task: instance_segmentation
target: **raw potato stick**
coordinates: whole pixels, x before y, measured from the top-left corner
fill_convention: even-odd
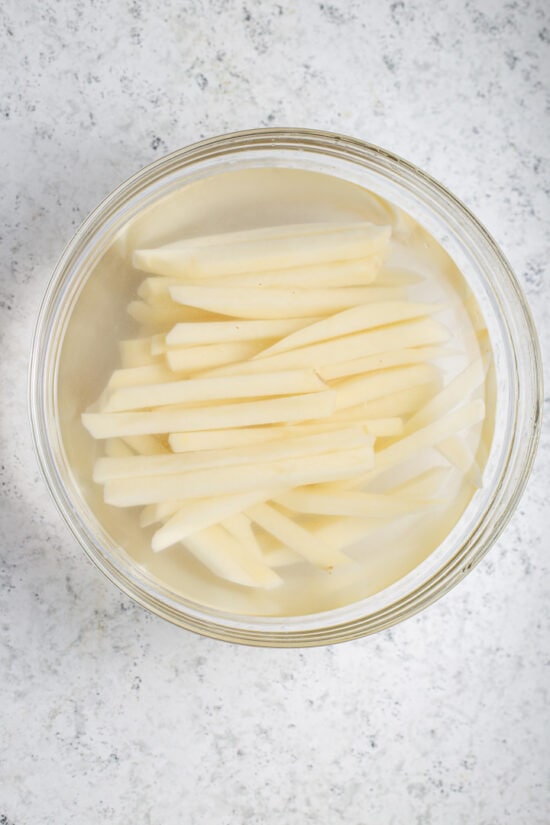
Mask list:
[[[337,261],[330,263],[321,263],[309,266],[272,270],[258,273],[252,272],[208,279],[207,284],[213,286],[231,286],[265,288],[289,288],[310,289],[358,286],[366,286],[373,282],[383,261],[383,253],[378,253],[366,258],[347,261]],[[396,287],[391,291],[388,286],[388,293],[394,292],[394,297],[404,293]],[[206,280],[200,282],[195,280],[195,285],[205,284]],[[373,287],[374,294],[378,291]]]
[[[166,346],[171,347],[175,346],[223,343],[233,341],[254,341],[260,339],[281,337],[310,324],[317,319],[309,318],[290,318],[292,319],[249,321],[237,320],[227,321],[177,324],[166,336]]]
[[[327,381],[378,370],[399,366],[430,361],[453,354],[453,351],[441,346],[420,346],[400,350],[383,352],[376,355],[359,358],[344,362],[319,367],[317,371],[323,380]]]
[[[265,561],[264,555],[254,531],[251,519],[241,512],[229,516],[220,523],[237,541],[246,545],[248,550],[256,556],[261,561]]]
[[[376,284],[382,286],[388,286],[405,287],[415,285],[422,282],[424,278],[422,275],[415,271],[402,268],[384,266],[378,273],[376,277]]]
[[[424,303],[417,303],[410,301],[392,301],[373,304],[362,304],[343,311],[291,333],[254,357],[258,359],[280,352],[284,352],[323,341],[336,338],[369,329],[384,326],[417,317],[429,315],[441,310],[441,306]]]
[[[376,453],[375,469],[364,476],[352,482],[352,486],[358,486],[371,480],[380,473],[410,458],[422,450],[436,445],[444,439],[481,421],[485,414],[485,405],[483,401],[478,400],[468,403],[454,411],[421,429],[415,431]]]
[[[82,417],[83,424],[94,438],[103,438],[149,434],[161,434],[181,431],[219,429],[226,426],[235,427],[328,417],[334,411],[335,393],[332,389],[316,393],[264,400],[207,407],[151,412],[97,413],[85,413]]]
[[[181,308],[177,303],[171,302],[152,306],[143,301],[132,301],[128,306],[127,310],[129,315],[137,322],[146,327],[169,327],[181,321],[185,320],[185,313],[181,313]]]
[[[314,487],[296,489],[275,498],[276,502],[291,510],[301,513],[323,515],[347,515],[374,518],[388,518],[419,511],[428,506],[430,502],[385,494],[374,494],[348,490],[328,491],[324,489],[318,490]]]
[[[112,412],[164,406],[174,404],[184,404],[224,399],[229,400],[270,396],[302,394],[324,390],[328,387],[313,370],[294,370],[254,375],[188,379],[165,383],[123,388],[113,392],[103,408],[104,412]]]
[[[135,454],[133,450],[121,439],[117,438],[113,438],[111,439],[107,439],[105,443],[105,456],[112,458],[118,458],[134,456]]]
[[[422,363],[408,366],[375,372],[362,376],[356,376],[345,380],[335,385],[336,396],[336,410],[342,410],[366,402],[385,397],[395,392],[436,381],[439,376],[438,370],[431,364]]]
[[[484,382],[486,373],[486,365],[483,358],[478,358],[469,365],[433,398],[410,418],[406,425],[406,432],[409,433],[426,425],[448,412],[467,397]]]
[[[265,342],[259,341],[252,342],[233,342],[229,343],[167,349],[165,355],[169,368],[175,372],[196,372],[240,362],[250,358],[265,346]]]
[[[288,439],[310,435],[317,433],[326,433],[349,426],[361,426],[368,434],[377,435],[370,430],[370,422],[364,420],[363,414],[353,417],[324,419],[301,424],[285,424],[257,427],[231,429],[231,428],[212,431],[181,433],[173,433],[169,435],[169,442],[173,452],[182,453],[194,451],[209,450],[264,443],[280,439]],[[391,434],[396,434],[394,425]]]
[[[238,542],[219,524],[208,528],[186,539],[185,546],[192,554],[216,575],[238,584],[250,587],[271,588],[279,586],[282,582],[280,576],[255,557],[246,546]]]
[[[449,338],[448,330],[436,321],[428,318],[408,321],[378,329],[368,330],[288,352],[278,354],[261,359],[234,364],[209,371],[208,375],[248,374],[283,369],[310,368],[320,370],[329,363],[339,363],[345,360],[359,357],[364,354],[375,355],[388,350],[431,343],[441,343]]]
[[[256,490],[231,495],[192,499],[180,503],[180,507],[173,513],[162,527],[157,530],[152,539],[152,548],[154,552],[159,552],[210,526],[217,524],[234,515],[241,512],[249,506],[269,499],[275,490]],[[156,505],[159,509],[163,505]]]
[[[165,275],[183,274],[193,277],[200,276],[215,277],[308,265],[367,257],[389,239],[390,232],[389,228],[357,223],[354,228],[317,233],[313,244],[310,234],[298,234],[283,236],[272,236],[267,243],[265,237],[226,243],[221,242],[205,245],[186,245],[183,241],[177,248],[137,251],[134,255],[134,266]]]
[[[103,457],[96,461],[93,477],[97,484],[119,478],[134,478],[178,474],[197,469],[256,464],[263,464],[272,460],[277,461],[286,458],[303,456],[304,458],[359,447],[372,447],[373,439],[359,427],[327,433],[323,433],[292,439],[282,439],[261,444],[217,450],[161,455],[132,456],[116,458]]]
[[[371,233],[373,249],[376,250],[387,243],[388,231],[377,231],[378,227],[354,221],[345,223],[331,222],[313,222],[296,224],[271,226],[186,238],[157,248],[135,250],[133,257],[133,264],[135,268],[164,274],[163,269],[171,270],[165,274],[171,275],[173,270],[176,274],[184,274],[178,262],[186,258],[189,252],[197,248],[238,244],[262,241],[266,242],[272,239],[299,236],[305,237],[325,233],[355,230],[363,228]]]
[[[384,437],[399,436],[403,434],[404,430],[404,426],[403,419],[398,417],[388,417],[384,418],[365,420],[365,428],[368,433],[376,437]]]
[[[439,383],[434,382],[427,384],[408,388],[391,394],[391,395],[368,402],[363,405],[362,411],[368,420],[379,418],[403,416],[415,411],[437,393],[440,387]]]
[[[208,468],[173,475],[118,479],[105,483],[105,503],[123,507],[149,504],[169,500],[219,496],[276,486],[290,487],[354,477],[371,468],[374,462],[372,449],[368,447],[318,455],[305,462],[303,457],[273,461],[263,465],[243,465],[237,474],[234,467]]]
[[[142,366],[131,368],[115,370],[112,374],[107,385],[106,389],[110,391],[125,387],[133,387],[148,384],[152,384],[163,383],[169,381],[173,381],[175,377],[172,371],[167,368],[163,363],[156,363],[148,366]]]
[[[246,319],[284,319],[317,316],[333,313],[371,300],[373,291],[371,287],[351,287],[336,289],[277,289],[232,287],[194,286],[182,285],[169,288],[173,300],[180,304],[202,308],[209,311]]]
[[[320,537],[311,533],[306,529],[290,519],[277,509],[266,503],[262,503],[248,508],[246,512],[251,519],[265,530],[270,533],[312,564],[330,571],[334,566],[350,561],[347,557],[325,544]]]
[[[451,436],[437,444],[437,450],[452,464],[462,473],[464,477],[473,487],[478,488],[482,487],[482,474],[473,454],[463,438],[456,436]]]
[[[133,436],[127,436],[123,437],[123,441],[140,456],[156,456],[162,454],[167,454],[171,451],[166,448],[158,438],[153,435],[137,435]]]
[[[151,355],[151,337],[145,337],[147,338],[123,340],[119,342],[119,351],[122,369],[126,369],[159,364],[159,359]]]

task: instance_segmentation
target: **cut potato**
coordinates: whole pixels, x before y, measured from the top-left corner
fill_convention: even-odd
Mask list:
[[[195,307],[218,313],[246,319],[284,319],[319,316],[367,302],[372,298],[373,291],[371,287],[352,287],[337,289],[278,289],[231,287],[194,286],[183,285],[170,287],[170,293],[174,301],[182,305]]]
[[[472,452],[464,439],[457,436],[452,436],[445,439],[437,444],[437,450],[452,464],[461,472],[470,485],[477,489],[482,486],[482,475],[475,458]]]
[[[184,372],[188,373],[202,371],[223,366],[229,364],[235,364],[250,358],[258,352],[265,346],[265,342],[259,341],[252,342],[236,342],[189,347],[173,348],[168,349],[165,355],[169,368],[175,372]]]
[[[227,580],[244,586],[266,588],[270,589],[279,586],[282,582],[280,576],[272,570],[264,563],[256,558],[247,546],[237,541],[220,524],[208,528],[187,538],[184,545],[192,554],[215,574]]]
[[[132,318],[145,327],[169,327],[182,321],[185,320],[185,314],[181,312],[181,308],[177,303],[171,302],[164,304],[160,304],[153,306],[143,301],[132,301],[128,306],[127,311]]]
[[[349,562],[348,558],[324,543],[321,537],[313,534],[303,527],[297,524],[276,508],[266,503],[247,508],[247,514],[255,523],[259,525],[312,564],[328,571],[338,565]]]
[[[93,480],[100,483],[119,478],[135,478],[176,474],[202,468],[260,464],[296,456],[311,457],[324,453],[329,453],[356,448],[373,447],[373,437],[366,434],[362,428],[357,428],[310,435],[301,438],[281,439],[263,444],[229,448],[225,450],[211,450],[194,453],[181,453],[161,455],[134,455],[126,457],[104,457],[97,460],[94,469]]]
[[[382,248],[389,239],[390,233],[387,228],[357,223],[354,228],[331,231],[316,232],[314,244],[311,240],[311,231],[307,230],[302,234],[279,236],[272,235],[266,244],[266,237],[248,239],[235,242],[235,238],[203,245],[182,243],[175,247],[153,250],[140,250],[134,253],[134,266],[163,275],[220,276],[312,265],[329,261],[340,261],[367,257]]]
[[[384,266],[378,273],[376,277],[376,285],[387,286],[406,287],[420,283],[425,279],[422,275],[415,271],[402,268]]]
[[[277,497],[274,500],[288,509],[302,513],[322,515],[347,515],[374,518],[387,518],[417,512],[429,506],[429,502],[392,495],[380,494],[373,494],[350,490],[332,491],[323,489],[318,490],[314,487],[296,489]]]
[[[442,308],[436,305],[409,301],[397,301],[355,306],[293,332],[260,353],[255,357],[259,359],[280,352],[284,352],[313,344],[318,342],[336,338],[369,329],[384,326],[417,317],[429,315],[438,311]]]
[[[233,466],[203,469],[172,475],[117,479],[107,482],[105,486],[105,502],[115,506],[126,507],[161,502],[167,500],[195,498],[226,495],[271,487],[291,487],[359,476],[374,465],[373,450],[369,447],[311,456],[306,462],[302,457],[271,461],[267,464],[243,465],[237,474]]]
[[[251,519],[242,512],[229,516],[221,522],[221,525],[239,542],[247,546],[247,549],[252,553],[261,561],[265,561],[263,552],[254,531]]]
[[[259,339],[274,338],[287,335],[292,332],[310,324],[317,319],[305,318],[291,318],[282,320],[241,321],[243,320],[177,324],[166,336],[166,345],[169,347],[185,345],[189,346],[230,342],[235,341],[255,341]]]
[[[171,370],[161,363],[157,363],[146,366],[140,366],[131,368],[115,370],[112,374],[107,385],[107,392],[124,387],[132,387],[150,384],[156,384],[174,380],[175,376]]]
[[[140,456],[156,456],[169,453],[169,449],[156,437],[153,435],[144,434],[146,435],[131,435],[123,437],[123,441],[136,453]]]
[[[183,431],[219,429],[225,426],[240,427],[285,421],[296,421],[327,417],[333,412],[335,404],[335,393],[332,389],[316,393],[249,402],[197,408],[149,412],[85,413],[82,417],[83,424],[93,437],[98,438],[166,433]]]
[[[419,346],[401,350],[382,352],[373,356],[368,356],[334,364],[319,367],[317,371],[323,380],[327,381],[383,369],[410,364],[431,361],[450,355],[453,351],[441,346]]]
[[[483,359],[479,358],[474,361],[425,405],[416,412],[408,421],[406,427],[406,432],[410,433],[438,419],[460,403],[484,382],[486,373],[486,366]]]
[[[133,256],[133,264],[135,268],[161,274],[183,274],[190,251],[197,248],[216,246],[230,247],[235,244],[268,242],[274,239],[313,236],[332,232],[353,231],[363,228],[370,232],[373,252],[386,246],[389,235],[388,231],[377,231],[379,227],[354,221],[349,223],[327,222],[315,222],[275,226],[186,238],[157,248],[136,250]]]
[[[191,499],[182,503],[176,512],[172,514],[163,526],[157,530],[152,539],[152,548],[155,552],[159,552],[210,526],[221,523],[226,519],[238,513],[242,513],[247,507],[266,500],[272,496],[273,490],[265,490],[257,489],[230,495]],[[156,506],[161,508],[162,504]]]
[[[384,418],[365,420],[365,428],[368,433],[376,437],[384,437],[399,436],[403,434],[404,430],[404,426],[403,419],[398,417],[388,417]]]
[[[106,412],[111,412],[164,406],[174,404],[186,404],[224,399],[228,400],[283,395],[304,394],[324,390],[328,387],[313,370],[296,370],[252,375],[189,379],[134,387],[121,388],[111,394],[103,409]]]
[[[354,481],[352,486],[358,486],[369,481],[380,473],[410,458],[424,449],[435,446],[441,441],[456,433],[473,426],[481,421],[485,414],[485,404],[481,399],[466,404],[456,410],[424,427],[400,439],[395,443],[376,453],[375,469],[361,478]]]
[[[236,446],[258,444],[280,439],[290,439],[320,433],[327,433],[351,426],[361,426],[364,431],[372,435],[377,435],[369,430],[370,422],[364,421],[364,416],[361,411],[360,415],[338,418],[334,415],[329,419],[314,420],[303,424],[286,424],[241,428],[232,428],[201,432],[175,433],[170,434],[169,441],[172,450],[176,453],[203,450],[223,449]],[[392,431],[386,434],[396,434]]]
[[[440,385],[437,381],[427,384],[411,387],[365,403],[362,408],[362,413],[369,420],[379,418],[404,416],[415,411],[438,392]]]
[[[441,343],[449,338],[449,334],[446,328],[435,320],[429,318],[408,321],[385,327],[366,331],[319,343],[288,352],[276,354],[265,358],[230,365],[208,372],[212,375],[245,374],[283,369],[312,368],[318,370],[331,363],[339,363],[347,359],[351,360],[368,354],[373,355],[390,350],[432,343]]]
[[[334,385],[336,393],[336,410],[342,410],[380,398],[384,398],[396,392],[436,381],[439,376],[439,371],[430,363],[421,363],[408,366],[370,373],[364,376],[357,376],[346,379]]]
[[[123,340],[119,342],[119,352],[121,361],[121,365],[123,369],[137,368],[149,365],[159,365],[159,358],[151,355],[151,337],[146,338]]]
[[[135,456],[134,452],[121,438],[112,438],[105,441],[105,456],[112,458],[119,458]]]

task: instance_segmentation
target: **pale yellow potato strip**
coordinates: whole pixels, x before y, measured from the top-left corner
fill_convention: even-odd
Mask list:
[[[244,361],[250,358],[263,348],[266,344],[259,341],[253,342],[230,342],[230,343],[168,349],[165,354],[166,361],[170,369],[175,372],[196,372]]]
[[[274,490],[258,490],[242,492],[238,494],[191,499],[185,502],[181,502],[179,507],[174,513],[170,514],[166,523],[155,532],[152,541],[152,548],[154,552],[159,552],[210,526],[220,523],[231,516],[242,512],[246,507],[269,499]],[[157,516],[163,505],[158,503]],[[156,521],[162,520],[157,517]]]
[[[403,416],[415,411],[437,393],[440,386],[438,382],[433,382],[428,384],[408,388],[391,394],[391,395],[368,402],[363,405],[362,410],[367,420],[379,418],[390,417]]]
[[[135,455],[124,457],[102,457],[97,460],[94,467],[93,478],[95,482],[102,483],[119,478],[134,478],[178,474],[198,469],[257,464],[264,464],[272,460],[276,461],[296,456],[311,457],[319,454],[372,446],[374,439],[359,427],[342,430],[305,436],[301,438],[281,439],[263,444],[229,448],[225,450],[211,450],[192,453],[183,453],[160,455]]]
[[[117,438],[113,438],[111,439],[107,439],[105,443],[105,456],[112,458],[117,458],[134,456],[135,454],[133,450],[121,439]]]
[[[159,359],[151,354],[151,337],[123,340],[119,342],[119,350],[122,369],[127,369],[151,365],[159,365]]]
[[[419,273],[415,271],[397,267],[393,267],[384,266],[379,271],[376,277],[376,285],[385,286],[405,287],[414,285],[423,281],[424,277]]]
[[[341,410],[380,398],[384,398],[393,393],[412,387],[423,385],[436,380],[439,376],[439,371],[430,363],[420,363],[398,368],[389,369],[370,373],[364,376],[357,376],[346,379],[334,386],[337,395],[336,400],[336,409]]]
[[[255,272],[367,257],[380,249],[381,244],[389,239],[390,232],[389,228],[357,223],[354,228],[326,232],[316,232],[314,244],[309,233],[270,237],[268,244],[264,237],[202,245],[181,243],[168,249],[142,250],[134,252],[134,265],[138,268],[166,275],[182,274],[192,276],[218,277],[250,272]]]
[[[248,547],[238,542],[221,525],[215,525],[187,538],[184,546],[203,564],[217,576],[240,585],[270,589],[279,586],[282,582],[280,576],[255,557]]]
[[[324,515],[347,515],[374,518],[387,518],[420,511],[430,504],[417,499],[407,498],[393,495],[364,493],[359,491],[345,490],[336,491],[318,490],[313,487],[293,490],[287,493],[274,497],[276,502],[291,510],[301,513]]]
[[[311,289],[370,285],[375,278],[383,260],[383,255],[379,253],[366,258],[347,261],[337,261],[329,263],[321,263],[309,266],[273,270],[262,272],[250,272],[215,278],[209,278],[207,284],[213,286],[231,286],[269,288],[288,288]],[[404,295],[397,287],[392,290],[388,287],[387,291],[393,298]],[[373,298],[377,293],[377,289],[373,287]],[[195,284],[206,283],[195,279]],[[385,292],[380,287],[380,295]]]
[[[452,436],[437,443],[437,450],[454,466],[463,474],[465,479],[475,488],[480,488],[482,485],[482,473],[470,448],[463,438],[456,436]]]
[[[390,350],[431,343],[440,343],[448,339],[449,333],[441,324],[429,318],[408,321],[378,329],[369,330],[284,353],[280,353],[269,357],[225,366],[207,373],[211,375],[245,374],[283,369],[310,368],[320,370],[329,363],[339,363],[366,355],[373,355]]]
[[[162,454],[167,454],[171,451],[164,446],[158,438],[153,435],[144,434],[146,435],[123,436],[123,439],[126,444],[140,456],[156,456]]]
[[[170,434],[169,442],[173,452],[180,453],[195,451],[221,449],[239,446],[246,446],[263,443],[283,438],[287,439],[320,433],[325,433],[351,426],[362,426],[364,430],[370,434],[377,435],[369,429],[370,422],[364,421],[364,416],[362,412],[355,416],[324,419],[296,425],[288,424],[260,427],[232,428],[201,432],[177,433]],[[387,434],[397,434],[393,432]]]
[[[279,320],[237,320],[227,321],[177,324],[166,336],[166,347],[181,346],[190,346],[231,342],[236,341],[255,341],[259,339],[274,338],[284,336],[309,324],[316,320],[311,318],[291,318]]]
[[[435,496],[441,495],[441,491],[444,487],[453,471],[447,466],[435,466],[411,478],[407,481],[397,486],[392,487],[389,493],[396,496],[411,498],[429,499]]]
[[[226,495],[277,486],[290,487],[348,478],[357,476],[373,466],[373,453],[371,447],[317,455],[306,461],[301,457],[272,461],[266,464],[244,465],[236,472],[233,466],[203,469],[172,475],[118,479],[105,483],[105,502],[120,507],[143,505],[170,500]]]
[[[313,370],[293,370],[262,374],[206,378],[195,378],[164,383],[122,388],[112,393],[103,408],[105,412],[112,412],[176,404],[184,404],[224,399],[230,400],[246,398],[314,393],[328,388]]]
[[[95,413],[83,413],[81,422],[94,438],[168,433],[182,431],[216,429],[274,423],[282,421],[296,421],[328,417],[334,411],[335,393],[332,389],[316,393],[233,404],[176,410],[147,412]]]
[[[181,312],[181,308],[179,304],[174,302],[152,306],[145,302],[136,300],[131,302],[128,306],[127,310],[129,315],[140,324],[147,327],[169,327],[181,321],[185,320],[185,314]]]
[[[246,513],[253,521],[297,553],[313,565],[329,570],[338,565],[350,561],[342,554],[333,550],[328,546],[324,544],[323,540],[295,522],[274,507],[266,503],[247,508]]]
[[[317,371],[322,378],[327,381],[387,368],[435,360],[453,354],[451,350],[442,346],[420,346],[394,351],[383,352],[376,355],[359,358],[344,362],[319,367]]]
[[[338,232],[361,229],[370,234],[372,248],[374,252],[386,245],[389,235],[389,229],[379,228],[369,224],[354,221],[352,222],[314,222],[264,227],[186,238],[157,248],[136,250],[133,255],[133,266],[138,269],[163,275],[181,276],[186,273],[190,253],[197,248],[216,246],[230,247],[235,244],[242,244],[264,242],[282,238],[290,238],[298,236],[307,237],[325,233]]]
[[[151,351],[152,355],[163,355],[166,351],[167,347],[166,342],[166,335],[162,333],[160,334],[155,334],[151,336]]]
[[[358,486],[371,480],[380,473],[410,458],[422,450],[436,446],[439,442],[460,431],[468,428],[483,420],[485,413],[485,403],[480,400],[475,400],[438,419],[425,427],[415,431],[376,453],[375,469],[353,482],[351,486]]]
[[[441,306],[435,304],[419,303],[403,300],[364,304],[352,307],[291,333],[257,355],[257,359],[263,358],[276,353],[289,351],[294,349],[358,332],[432,314],[440,310]]]
[[[327,544],[336,551],[340,551],[356,543],[380,527],[384,520],[380,519],[367,518],[348,516],[335,516],[330,522],[312,531],[317,538]]]
[[[240,512],[227,517],[220,524],[239,542],[246,545],[249,551],[254,554],[257,559],[265,562],[264,555],[253,528],[251,519],[244,513]]]
[[[170,287],[170,293],[174,301],[183,305],[196,307],[220,314],[246,319],[279,319],[310,317],[333,313],[372,300],[372,287],[352,287],[337,289],[277,289],[234,287],[195,286],[182,285]]]
[[[486,366],[483,358],[479,358],[474,361],[452,380],[433,398],[413,415],[406,424],[406,432],[410,433],[436,420],[463,401],[484,382],[486,373]]]
[[[365,420],[364,425],[366,432],[376,437],[389,437],[402,435],[404,431],[404,423],[402,418],[398,417],[388,417],[384,418],[372,419]]]
[[[125,387],[132,387],[147,384],[154,384],[163,383],[167,381],[173,381],[175,377],[172,371],[167,368],[163,363],[156,363],[146,366],[142,366],[131,368],[115,370],[112,374],[107,385],[107,390],[110,391]]]
[[[175,501],[166,501],[159,503],[148,505],[144,507],[140,515],[140,526],[144,527],[162,521],[164,522],[178,512],[184,506],[185,502],[180,500]]]

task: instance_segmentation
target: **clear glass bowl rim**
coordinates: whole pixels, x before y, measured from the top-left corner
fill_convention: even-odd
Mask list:
[[[532,467],[540,435],[543,396],[541,355],[536,331],[528,305],[510,266],[494,240],[469,209],[441,184],[416,166],[388,151],[358,139],[326,131],[296,128],[261,128],[226,134],[200,141],[163,157],[145,167],[113,190],[81,224],[58,260],[41,304],[34,333],[29,370],[29,410],[33,440],[41,469],[50,492],[65,521],[91,560],[113,583],[134,600],[154,613],[180,626],[207,636],[237,643],[271,647],[304,647],[346,641],[380,631],[408,618],[438,599],[456,585],[488,551],[508,522],[523,492]],[[138,580],[110,562],[97,541],[92,541],[82,528],[75,507],[63,483],[49,442],[47,423],[48,388],[45,381],[50,326],[56,319],[59,293],[80,253],[93,242],[94,235],[128,200],[183,166],[187,167],[205,160],[261,149],[300,150],[343,158],[348,161],[378,166],[436,202],[471,234],[491,259],[492,273],[506,294],[504,310],[527,334],[518,340],[510,339],[515,362],[517,399],[512,443],[502,477],[483,519],[442,568],[410,592],[380,610],[347,620],[331,620],[331,611],[315,615],[321,620],[312,624],[312,617],[307,615],[302,623],[278,618],[258,629],[252,617],[220,617],[201,608],[186,610],[140,585]]]

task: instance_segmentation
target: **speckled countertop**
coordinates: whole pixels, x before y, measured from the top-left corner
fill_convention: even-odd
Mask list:
[[[550,433],[547,425],[533,476],[515,517],[496,547],[462,584],[426,612],[379,636],[327,649],[275,651],[234,647],[188,634],[148,614],[119,593],[88,562],[56,512],[38,472],[26,417],[26,373],[33,323],[45,284],[58,254],[86,213],[120,181],[159,155],[205,136],[250,126],[301,125],[338,130],[391,148],[437,176],[478,214],[507,253],[529,297],[547,356],[550,351],[550,12],[543,0],[410,2],[213,0],[59,0],[52,2],[5,0],[1,8],[0,162],[2,166],[0,306],[1,536],[0,821],[3,825],[133,823],[204,825],[374,825],[546,825],[550,820],[549,642],[550,622],[549,504]]]

